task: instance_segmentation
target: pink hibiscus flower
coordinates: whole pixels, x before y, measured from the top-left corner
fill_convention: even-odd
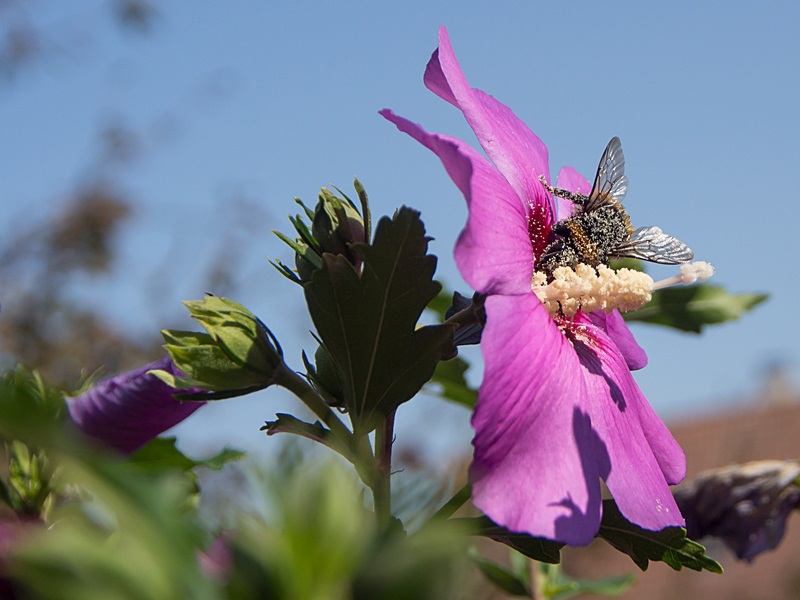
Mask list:
[[[685,474],[684,454],[637,386],[629,370],[644,367],[646,358],[617,311],[586,314],[578,309],[571,317],[548,309],[533,288],[534,266],[546,247],[558,206],[562,219],[573,209],[570,201],[551,197],[539,178],[550,182],[547,147],[510,109],[487,94],[469,86],[455,58],[446,30],[440,29],[439,46],[426,67],[425,86],[462,112],[490,160],[458,139],[428,131],[386,109],[380,114],[435,153],[466,199],[470,215],[455,248],[455,261],[468,284],[485,295],[487,320],[481,344],[486,368],[472,422],[475,430],[473,463],[470,472],[474,504],[495,522],[509,529],[574,545],[586,545],[595,537],[601,521],[601,479],[605,482],[626,519],[652,531],[685,524],[667,486],[680,482]],[[586,195],[592,186],[573,169],[562,169],[556,186]]]

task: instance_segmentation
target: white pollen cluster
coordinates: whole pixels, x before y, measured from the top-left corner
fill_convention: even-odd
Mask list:
[[[680,267],[680,274],[668,278],[655,283],[652,290],[661,289],[681,284],[688,285],[698,282],[702,282],[710,278],[714,273],[714,269],[712,265],[705,261],[697,261],[685,264]]]
[[[596,269],[584,264],[577,264],[574,270],[568,267],[558,267],[552,271],[553,280],[548,284],[545,273],[535,272],[533,276],[532,289],[544,304],[551,315],[561,312],[564,316],[571,317],[579,310],[587,313],[599,310],[609,313],[616,309],[624,312],[640,308],[650,301],[653,288],[653,279],[645,273],[625,268],[616,271],[604,265],[599,265]]]
[[[695,262],[682,265],[680,271],[682,278],[682,282],[687,285],[692,284],[698,281],[704,281],[711,277],[714,273],[714,269],[712,265],[705,261],[695,261]]]

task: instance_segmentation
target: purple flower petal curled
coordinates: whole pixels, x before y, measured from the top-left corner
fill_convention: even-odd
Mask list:
[[[168,356],[160,360],[135,370],[107,379],[79,396],[67,399],[68,409],[72,419],[84,433],[99,440],[125,454],[131,453],[161,433],[182,421],[203,405],[204,401],[191,401],[181,402],[171,397],[177,391],[147,371],[161,369],[179,376],[183,376]],[[182,393],[190,393],[194,390],[181,390]]]

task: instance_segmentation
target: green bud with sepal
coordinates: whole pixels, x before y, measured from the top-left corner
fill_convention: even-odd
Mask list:
[[[295,251],[295,271],[277,259],[273,264],[280,272],[296,283],[304,283],[310,281],[312,274],[322,266],[322,254],[342,255],[358,270],[361,265],[361,259],[358,253],[352,248],[353,244],[363,244],[369,241],[370,232],[368,198],[362,184],[356,178],[354,184],[361,206],[360,210],[352,200],[338,188],[334,188],[342,197],[338,196],[325,187],[321,189],[314,211],[304,205],[300,199],[294,199],[303,208],[304,214],[289,217],[298,237],[293,240],[281,232],[273,232]],[[311,226],[307,225],[305,219],[310,220]]]
[[[282,350],[276,338],[262,322],[243,306],[229,299],[209,295],[201,301],[188,301],[184,303],[193,317],[205,328],[206,333],[169,330],[162,331],[166,348],[177,367],[187,375],[184,379],[161,370],[152,372],[170,386],[185,390],[204,388],[211,393],[193,393],[177,396],[182,399],[220,399],[247,394],[277,383],[280,371],[285,368]]]

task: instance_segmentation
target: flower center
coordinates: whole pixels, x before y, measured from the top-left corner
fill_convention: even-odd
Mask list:
[[[567,267],[558,267],[551,272],[552,280],[548,283],[546,273],[534,272],[532,286],[533,291],[543,303],[551,315],[559,313],[567,317],[572,317],[580,310],[587,314],[598,310],[609,313],[616,309],[624,312],[640,308],[650,301],[653,291],[679,284],[688,284],[708,279],[713,273],[713,267],[708,262],[700,261],[680,266],[680,274],[655,283],[651,277],[643,272],[625,268],[616,271],[605,265],[599,265],[595,268],[581,263],[576,265],[574,269]]]

